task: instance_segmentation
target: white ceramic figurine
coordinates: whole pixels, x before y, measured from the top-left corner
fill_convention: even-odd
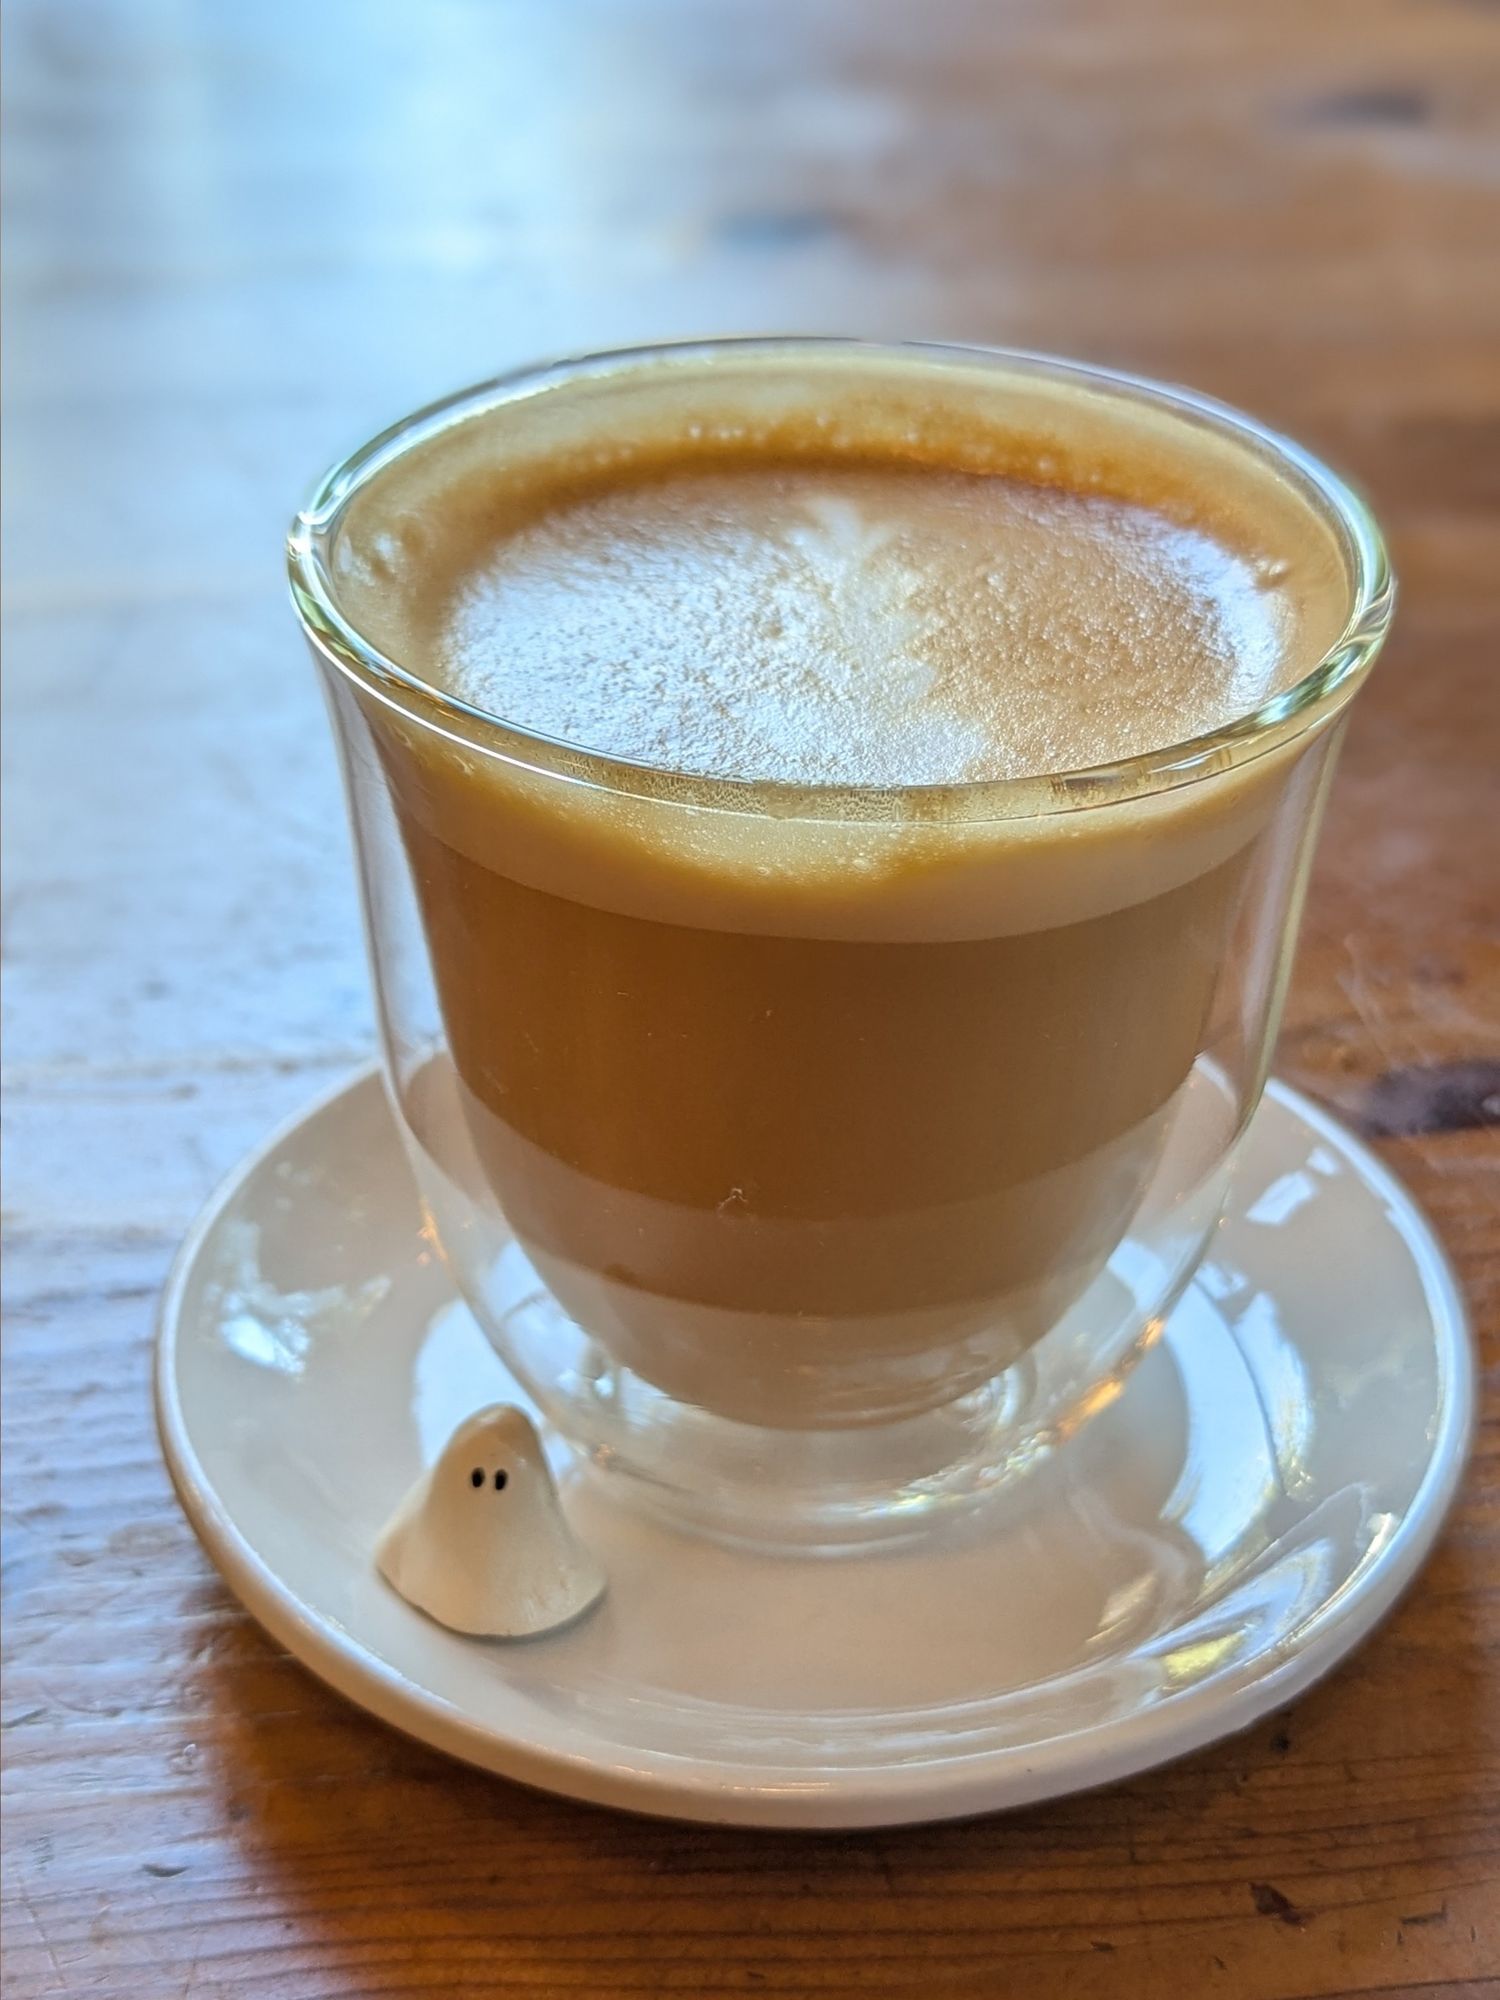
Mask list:
[[[443,1625],[470,1636],[521,1638],[547,1631],[575,1619],[601,1597],[606,1580],[565,1519],[536,1428],[519,1408],[494,1404],[469,1417],[454,1434],[434,1467],[417,1482],[381,1536],[375,1555],[380,1572],[403,1597]]]

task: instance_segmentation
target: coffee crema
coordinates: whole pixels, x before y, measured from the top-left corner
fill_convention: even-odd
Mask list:
[[[394,611],[405,655],[426,679],[518,727],[610,756],[697,775],[807,784],[917,786],[1037,775],[1113,762],[1209,732],[1263,704],[1334,636],[1343,581],[1325,546],[1269,536],[1238,546],[1179,493],[1172,512],[1147,497],[1049,485],[1005,469],[967,470],[928,461],[915,445],[818,450],[817,435],[728,447],[723,420],[622,448],[590,466],[495,467],[429,498]]]

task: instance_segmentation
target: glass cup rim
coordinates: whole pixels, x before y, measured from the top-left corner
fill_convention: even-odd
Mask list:
[[[1364,497],[1316,455],[1231,404],[1130,373],[1022,349],[922,341],[880,342],[836,336],[762,336],[651,343],[526,365],[450,394],[395,422],[328,468],[294,519],[286,544],[292,603],[316,653],[371,695],[429,731],[528,771],[629,795],[765,817],[850,821],[1027,819],[1151,797],[1244,765],[1329,720],[1345,706],[1374,662],[1390,625],[1396,590],[1382,533]],[[1321,510],[1345,551],[1351,571],[1350,610],[1338,638],[1298,680],[1263,703],[1208,732],[1113,762],[1031,775],[906,785],[855,785],[708,774],[623,758],[531,729],[445,689],[383,652],[342,610],[325,555],[346,505],[365,484],[403,454],[455,426],[569,382],[637,371],[654,363],[733,356],[787,360],[844,354],[923,368],[969,366],[1062,381],[1154,406],[1178,420],[1208,429],[1292,473],[1308,501]]]

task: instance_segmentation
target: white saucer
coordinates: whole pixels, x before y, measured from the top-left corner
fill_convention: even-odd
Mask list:
[[[424,1226],[378,1077],[368,1073],[271,1138],[213,1200],[180,1253],[164,1297],[158,1348],[158,1414],[167,1460],[187,1514],[230,1586],[275,1637],[338,1691],[425,1742],[504,1775],[591,1801],[705,1821],[807,1828],[870,1826],[980,1813],[1118,1779],[1242,1728],[1325,1673],[1391,1606],[1429,1550],[1462,1472],[1473,1407],[1473,1365],[1458,1291],[1424,1219],[1377,1160],[1308,1101],[1274,1083],[1248,1141],[1230,1211],[1202,1273],[1115,1404],[987,1510],[912,1546],[837,1558],[764,1556],[686,1537],[614,1501],[591,1473],[567,1484],[568,1512],[611,1578],[602,1607],[573,1629],[516,1645],[451,1636],[396,1597],[371,1566],[374,1535],[408,1484],[470,1410],[495,1399],[523,1400],[454,1293]]]

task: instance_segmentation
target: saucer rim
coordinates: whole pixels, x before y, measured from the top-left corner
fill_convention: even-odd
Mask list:
[[[226,1585],[269,1635],[340,1696],[422,1744],[498,1776],[581,1801],[668,1819],[769,1829],[848,1830],[952,1820],[1011,1809],[1117,1782],[1240,1733],[1321,1680],[1394,1609],[1431,1551],[1453,1504],[1471,1453],[1476,1419],[1477,1365],[1464,1297],[1436,1232],[1400,1178],[1360,1139],[1307,1094],[1272,1076],[1264,1094],[1326,1141],[1378,1200],[1413,1259],[1427,1305],[1437,1366],[1437,1419],[1425,1470],[1399,1525],[1376,1562],[1312,1611],[1279,1664],[1251,1661],[1238,1680],[1226,1675],[1165,1696],[1152,1705],[1037,1742],[820,1774],[768,1767],[749,1787],[710,1759],[609,1745],[610,1757],[530,1740],[483,1722],[411,1680],[345,1629],[311,1611],[262,1558],[218,1496],[198,1454],[179,1392],[176,1357],[187,1286],[203,1249],[238,1193],[291,1138],[341,1101],[377,1084],[390,1105],[380,1065],[374,1062],[339,1080],[281,1122],[222,1177],[191,1225],[169,1268],[158,1307],[154,1343],[154,1410],[165,1466],[189,1524]]]

